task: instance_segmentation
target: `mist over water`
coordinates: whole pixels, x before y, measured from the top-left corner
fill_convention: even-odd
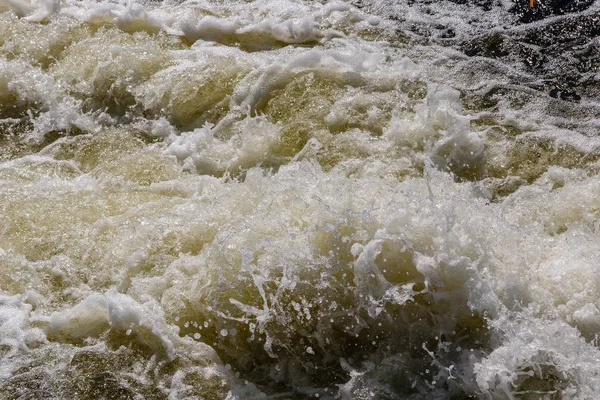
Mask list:
[[[592,0],[534,2],[502,0],[221,1],[150,1],[0,0],[0,399],[592,399],[600,397],[600,15],[600,3]]]

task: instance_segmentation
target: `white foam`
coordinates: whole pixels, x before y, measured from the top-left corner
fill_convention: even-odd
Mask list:
[[[483,391],[508,398],[514,398],[523,392],[528,392],[536,383],[528,385],[523,381],[538,379],[546,389],[541,394],[560,393],[571,398],[582,399],[595,396],[600,386],[598,375],[598,363],[600,353],[596,347],[585,342],[574,328],[560,322],[527,319],[516,323],[505,321],[504,331],[510,332],[505,343],[476,365],[475,370],[479,387]],[[516,384],[526,386],[519,388]]]
[[[160,21],[154,17],[150,15],[142,5],[133,2],[124,12],[113,12],[116,16],[114,23],[116,27],[126,32],[145,31],[152,33],[152,32],[156,32],[162,28],[162,25]]]
[[[0,102],[10,117],[2,119],[1,195],[0,262],[0,343],[11,362],[0,366],[0,377],[11,380],[13,372],[54,351],[58,361],[47,368],[58,377],[79,350],[113,354],[108,342],[147,349],[135,379],[153,381],[171,398],[190,398],[196,389],[215,383],[215,396],[244,399],[265,396],[251,383],[244,385],[234,375],[285,386],[307,396],[383,397],[392,388],[401,398],[417,393],[440,398],[457,393],[515,398],[535,378],[574,398],[593,398],[599,392],[597,335],[600,330],[598,213],[600,193],[594,120],[569,122],[552,112],[564,105],[512,82],[531,75],[500,63],[469,58],[458,51],[397,37],[395,29],[406,24],[385,19],[389,14],[428,26],[437,21],[454,27],[463,37],[509,21],[506,1],[485,15],[463,5],[445,2],[408,6],[406,2],[368,1],[362,11],[345,2],[310,3],[301,1],[207,2],[63,2],[45,1],[37,5],[9,0],[15,12],[0,15],[20,36],[32,32],[53,38],[40,47],[20,45],[13,34],[3,39],[0,56]],[[495,111],[478,112],[472,105],[493,86],[516,94],[501,96]],[[520,183],[506,194],[493,193],[492,181]],[[154,381],[161,367],[173,361],[179,367],[169,377]],[[586,118],[594,109],[591,101],[577,110]],[[323,382],[323,368],[333,371],[336,382]],[[39,145],[61,136],[36,155]]]
[[[141,304],[130,297],[112,290],[105,295],[96,294],[89,297],[66,312],[53,313],[50,319],[50,328],[51,332],[74,338],[96,337],[106,329],[108,324],[111,329],[123,331],[131,330],[142,331],[140,335],[143,342],[171,361],[175,355],[175,350],[173,342],[169,337],[177,333],[165,325],[163,316],[159,308],[151,303]],[[149,337],[142,333],[149,330],[153,336]]]
[[[1,295],[0,300],[0,344],[6,346],[10,349],[8,353],[5,357],[15,355],[30,348],[34,348],[44,343],[46,339],[42,330],[38,328],[31,328],[29,325],[29,316],[33,307],[32,305],[24,302],[25,298],[19,295],[11,296]],[[7,371],[0,371],[0,376],[6,378]]]

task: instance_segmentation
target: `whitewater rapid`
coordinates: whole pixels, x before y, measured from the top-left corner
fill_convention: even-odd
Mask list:
[[[424,1],[192,0],[176,1],[0,0],[0,399],[592,399],[600,397],[600,23],[600,3],[586,0],[567,7],[543,4],[533,11],[511,1]]]

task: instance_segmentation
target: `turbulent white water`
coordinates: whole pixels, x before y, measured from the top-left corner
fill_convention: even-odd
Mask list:
[[[381,0],[352,2],[195,0],[155,2],[49,0],[0,0],[0,399],[8,399],[554,399],[600,398],[600,197],[600,2],[578,0],[560,8],[548,0],[533,11],[507,0],[454,1]]]

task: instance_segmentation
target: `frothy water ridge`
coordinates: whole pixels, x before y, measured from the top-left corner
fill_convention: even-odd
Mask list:
[[[508,0],[381,0],[348,2],[195,0],[152,2],[52,0],[0,0],[0,399],[600,399],[600,71],[600,3],[592,1],[540,1],[536,10]]]

